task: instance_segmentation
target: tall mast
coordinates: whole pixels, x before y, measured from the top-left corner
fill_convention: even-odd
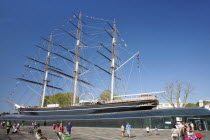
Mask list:
[[[78,23],[77,35],[76,46],[76,50],[75,55],[76,53],[75,58],[75,63],[74,78],[75,76],[74,81],[74,90],[73,101],[73,105],[77,104],[76,103],[77,89],[78,74],[79,72],[79,56],[80,42],[81,34],[82,26],[81,22],[82,14],[81,11],[79,16]]]
[[[47,84],[48,80],[47,82],[48,74],[49,70],[48,69],[50,61],[50,48],[52,40],[52,32],[50,36],[50,41],[48,43],[48,51],[46,59],[45,74],[43,81],[43,86],[42,95],[42,99],[40,103],[40,107],[44,107],[44,102],[46,90]]]
[[[114,87],[115,73],[115,50],[116,36],[116,22],[114,19],[114,23],[112,35],[113,39],[112,37],[112,54],[111,67],[110,65],[111,71],[111,103],[113,101]]]

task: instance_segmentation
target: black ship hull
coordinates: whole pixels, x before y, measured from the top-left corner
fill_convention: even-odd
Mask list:
[[[42,116],[51,115],[77,115],[92,114],[109,113],[118,112],[129,111],[144,110],[148,110],[153,108],[157,106],[158,104],[158,100],[142,100],[140,101],[121,102],[116,103],[104,104],[98,104],[82,106],[76,106],[66,107],[58,108],[60,107],[48,108],[21,108],[19,109],[19,113],[25,115],[38,115]]]

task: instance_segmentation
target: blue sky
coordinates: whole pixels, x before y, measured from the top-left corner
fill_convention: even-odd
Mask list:
[[[196,0],[110,0],[98,1],[100,0],[79,0],[73,1],[65,0],[61,1],[55,0],[22,0],[20,1],[10,0],[0,2],[0,49],[1,47],[0,63],[1,67],[0,72],[0,112],[7,111],[11,109],[4,100],[8,96],[8,92],[15,86],[16,82],[13,78],[19,76],[24,69],[23,65],[26,60],[23,56],[32,56],[36,44],[40,41],[39,37],[48,35],[57,25],[61,25],[64,21],[72,16],[72,12],[78,13],[80,10],[86,15],[98,17],[106,19],[116,19],[121,33],[129,46],[133,50],[139,50],[141,54],[141,62],[145,65],[142,69],[142,79],[141,86],[144,92],[162,90],[165,84],[177,80],[188,82],[194,86],[193,97],[190,98],[189,102],[197,102],[198,99],[210,98],[210,73],[210,25],[210,1],[206,0],[200,1]],[[134,81],[135,85],[139,84]]]

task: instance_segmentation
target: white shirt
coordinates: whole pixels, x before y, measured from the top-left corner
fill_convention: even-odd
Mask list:
[[[37,132],[35,136],[37,140],[38,139],[41,139],[41,135],[40,137]]]
[[[185,125],[180,124],[179,127],[180,129],[185,127],[183,126]]]

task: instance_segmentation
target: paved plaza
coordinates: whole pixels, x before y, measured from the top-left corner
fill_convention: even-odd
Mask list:
[[[160,134],[156,135],[155,136],[155,132],[153,130],[150,134],[150,136],[147,136],[146,131],[143,129],[132,129],[131,134],[131,138],[126,137],[128,136],[122,137],[121,134],[120,128],[97,128],[93,127],[89,128],[85,127],[73,127],[72,132],[72,140],[125,140],[129,139],[136,140],[171,140],[170,134],[170,130],[159,130],[158,133]],[[35,140],[35,138],[33,134],[28,134],[29,126],[23,126],[25,127],[21,127],[21,132],[20,130],[19,134],[12,134],[6,135],[6,130],[4,129],[0,129],[0,140]],[[45,136],[46,136],[51,140],[58,140],[57,136],[56,135],[54,131],[53,133],[52,127],[48,126],[44,127],[40,127],[44,135]],[[201,140],[210,140],[210,131],[202,131],[199,133],[201,133],[206,136]]]

